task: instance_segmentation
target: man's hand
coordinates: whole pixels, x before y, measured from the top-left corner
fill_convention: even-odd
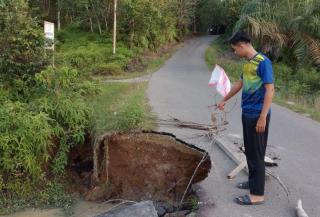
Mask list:
[[[265,132],[266,122],[266,118],[270,109],[272,102],[272,100],[274,92],[274,84],[265,84],[265,88],[266,90],[263,107],[261,114],[260,112],[260,117],[257,123],[256,127],[256,131],[257,133],[261,133]]]
[[[224,107],[227,101],[232,97],[239,92],[243,85],[243,81],[242,80],[238,80],[240,81],[235,82],[230,91],[216,106],[217,106],[217,108],[223,111],[224,109]]]
[[[256,127],[256,132],[259,133],[263,133],[265,132],[266,122],[266,117],[264,116],[260,116],[260,118],[258,120]]]
[[[217,108],[222,111],[224,110],[224,107],[226,103],[223,99],[222,101],[217,104]]]

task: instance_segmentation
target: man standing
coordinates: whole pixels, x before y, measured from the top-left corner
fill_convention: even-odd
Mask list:
[[[242,89],[242,104],[241,102],[242,112],[243,136],[244,140],[245,152],[249,173],[248,181],[236,184],[238,188],[250,190],[250,194],[236,198],[235,200],[238,204],[245,205],[255,205],[264,203],[265,173],[265,164],[264,159],[266,150],[271,110],[270,109],[274,92],[274,84],[272,62],[265,56],[254,49],[251,43],[251,38],[247,33],[240,31],[233,35],[229,41],[234,52],[238,57],[245,58],[249,61],[243,66],[243,70],[239,81],[234,84],[231,90],[217,106],[222,111],[227,101]]]

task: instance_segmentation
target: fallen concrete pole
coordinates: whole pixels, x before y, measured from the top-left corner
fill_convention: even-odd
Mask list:
[[[217,139],[215,143],[237,166],[236,170],[238,174],[243,168],[248,175],[248,168],[247,168],[245,155],[241,152],[235,152],[237,151],[230,149],[231,145],[227,145],[227,142],[223,140],[219,139]],[[236,174],[233,173],[232,176],[233,179]],[[242,168],[239,170],[237,169]],[[232,172],[234,172],[233,170]]]

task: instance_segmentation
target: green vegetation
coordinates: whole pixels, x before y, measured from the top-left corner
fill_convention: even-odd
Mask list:
[[[205,56],[206,62],[209,68],[211,68],[216,64],[217,64],[223,67],[226,71],[231,80],[235,81],[236,80],[240,77],[240,73],[242,69],[242,64],[241,60],[234,55],[231,51],[231,48],[226,45],[222,43],[224,39],[220,38],[216,39],[206,51]]]
[[[105,83],[93,80],[91,76],[97,79],[115,78],[136,76],[147,73],[161,65],[166,57],[167,50],[161,52],[161,45],[183,36],[181,31],[175,28],[176,20],[172,20],[167,33],[160,31],[160,26],[165,24],[156,22],[148,27],[146,23],[140,27],[136,26],[132,29],[126,26],[135,35],[131,37],[132,41],[124,37],[127,33],[119,34],[116,56],[112,54],[112,43],[109,30],[101,34],[94,31],[89,33],[86,28],[88,23],[79,21],[69,22],[67,27],[58,32],[56,42],[55,67],[49,66],[52,57],[50,52],[44,52],[44,40],[38,14],[42,9],[42,2],[33,1],[28,4],[26,0],[12,1],[5,0],[0,3],[0,102],[3,106],[0,109],[0,214],[8,213],[27,207],[46,207],[50,206],[61,207],[70,212],[73,199],[65,191],[65,168],[68,163],[68,156],[71,149],[86,142],[86,138],[91,138],[109,131],[124,131],[142,129],[152,129],[154,125],[154,119],[148,106],[145,94],[146,83],[133,84],[117,83]],[[127,10],[133,12],[132,16],[138,20],[160,18],[159,22],[169,22],[170,16],[163,16],[168,12],[155,7],[155,2],[146,1],[143,10],[138,8],[136,4],[128,1],[125,5],[120,5],[120,11]],[[148,17],[142,16],[144,9],[153,8]],[[79,18],[86,20],[87,12],[75,15]],[[86,12],[86,6],[79,2],[77,10],[82,8]],[[151,34],[144,28],[153,28],[158,31]],[[120,32],[122,25],[128,24],[120,19]],[[50,14],[42,16],[50,18]],[[63,21],[67,22],[65,15]],[[75,1],[65,2],[70,4]],[[88,9],[92,10],[93,4]]]
[[[257,44],[264,53],[268,53],[274,60],[281,60],[288,64],[298,66],[305,64],[313,64],[320,67],[320,28],[319,26],[320,2],[317,0],[306,1],[302,0],[294,0],[290,1],[284,0],[280,1],[249,1],[242,7],[240,19],[237,22],[234,28],[234,32],[240,29],[245,29],[252,34],[255,39]]]
[[[56,55],[56,64],[61,65],[66,65],[73,68],[76,68],[84,74],[88,74],[108,76],[114,76],[122,74],[127,67],[133,57],[137,56],[141,52],[138,48],[134,49],[130,49],[122,43],[118,43],[117,55],[112,55],[112,40],[108,37],[102,36],[96,33],[86,32],[75,27],[71,28],[71,27],[60,31],[57,37],[59,41],[57,45],[58,49]]]
[[[41,28],[37,25],[37,21],[21,11],[28,11],[28,6],[25,0],[18,0],[16,1],[1,1],[0,4],[0,70],[2,81],[10,82],[14,79],[33,75],[45,67],[46,60],[43,56],[43,50],[44,42]]]
[[[6,186],[6,191],[11,192],[11,195],[1,195],[0,202],[0,215],[8,214],[25,208],[39,207],[39,208],[62,207],[66,215],[71,216],[71,208],[74,203],[74,199],[69,195],[66,194],[64,187],[56,181],[47,181],[47,183],[42,186],[35,186],[35,183],[31,182],[27,182],[20,178]]]
[[[4,212],[13,207],[18,206],[22,207],[32,205],[62,205],[63,203],[55,202],[57,195],[51,194],[52,198],[41,197],[54,186],[60,185],[56,182],[49,186],[52,174],[57,177],[63,174],[64,169],[68,162],[68,154],[70,149],[76,145],[83,143],[88,130],[92,114],[92,108],[87,104],[85,99],[87,95],[96,93],[97,87],[91,82],[81,80],[77,71],[64,68],[55,70],[50,68],[37,74],[28,80],[35,85],[22,93],[25,97],[21,100],[19,90],[14,87],[1,89],[1,100],[2,106],[0,110],[1,123],[0,132],[1,130],[0,138],[1,144],[0,149],[1,205],[0,210]],[[60,198],[64,198],[62,193]]]
[[[154,118],[151,113],[151,109],[147,106],[147,100],[145,94],[146,83],[106,83],[101,85],[102,87],[101,93],[97,96],[90,99],[90,103],[94,110],[94,121],[95,131],[99,134],[106,132],[115,131],[125,131],[135,129],[154,129]]]
[[[159,47],[159,51],[146,51],[138,47],[129,48],[127,45],[122,42],[118,43],[117,53],[113,56],[112,51],[112,42],[110,38],[96,33],[89,32],[79,29],[79,27],[71,26],[58,32],[57,52],[55,54],[55,64],[59,66],[66,66],[77,69],[81,74],[94,77],[100,80],[131,78],[141,76],[155,70],[164,63],[165,59],[169,57],[174,50],[176,43],[172,43],[173,47],[162,52],[162,47]]]
[[[253,36],[257,48],[265,53],[274,60],[282,62],[296,68],[305,65],[311,65],[319,68],[320,64],[320,16],[320,2],[317,0],[304,1],[306,0],[272,0],[268,1],[264,0],[238,0],[240,1],[228,0],[223,1],[217,0],[201,0],[199,6],[199,11],[200,15],[199,20],[203,28],[208,28],[212,25],[223,25],[227,27],[227,33],[229,36],[234,32],[241,30],[245,30]],[[214,7],[207,7],[207,5],[214,5]]]
[[[163,44],[174,39],[179,40],[189,31],[188,26],[192,25],[191,18],[194,17],[196,10],[196,0],[173,0],[169,1],[141,0],[137,1],[129,0],[123,0],[118,2],[117,18],[118,22],[118,40],[126,44],[131,48],[136,47],[143,49],[156,49]],[[95,32],[109,38],[112,31],[113,23],[113,0],[55,0],[49,1],[35,0],[29,3],[32,15],[36,17],[41,17],[41,20],[47,20],[55,22],[59,30],[71,26],[76,26],[81,29],[86,31]]]
[[[65,168],[68,163],[68,153],[73,147],[83,144],[87,136],[100,134],[106,131],[122,131],[153,127],[153,120],[144,95],[146,84],[114,84],[94,82],[90,77],[91,74],[108,75],[118,74],[124,76],[123,73],[133,60],[137,63],[143,59],[138,55],[145,51],[144,47],[131,47],[125,42],[119,42],[116,56],[111,54],[111,41],[109,36],[88,32],[78,26],[71,26],[59,32],[55,68],[48,66],[51,59],[50,53],[44,54],[44,40],[41,27],[37,19],[30,16],[28,4],[25,0],[13,1],[0,1],[0,51],[0,100],[1,104],[0,113],[0,214],[16,211],[25,207],[39,207],[56,206],[68,209],[72,203],[71,197],[65,194],[64,186],[60,180],[65,179]],[[155,58],[146,63],[147,70],[158,66],[163,62],[163,58]]]

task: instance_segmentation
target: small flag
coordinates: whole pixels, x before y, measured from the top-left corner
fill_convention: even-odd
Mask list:
[[[228,94],[231,88],[231,84],[229,79],[223,68],[218,65],[216,65],[212,73],[211,78],[209,82],[209,86],[216,86],[216,89],[218,93],[219,93],[224,97]]]

